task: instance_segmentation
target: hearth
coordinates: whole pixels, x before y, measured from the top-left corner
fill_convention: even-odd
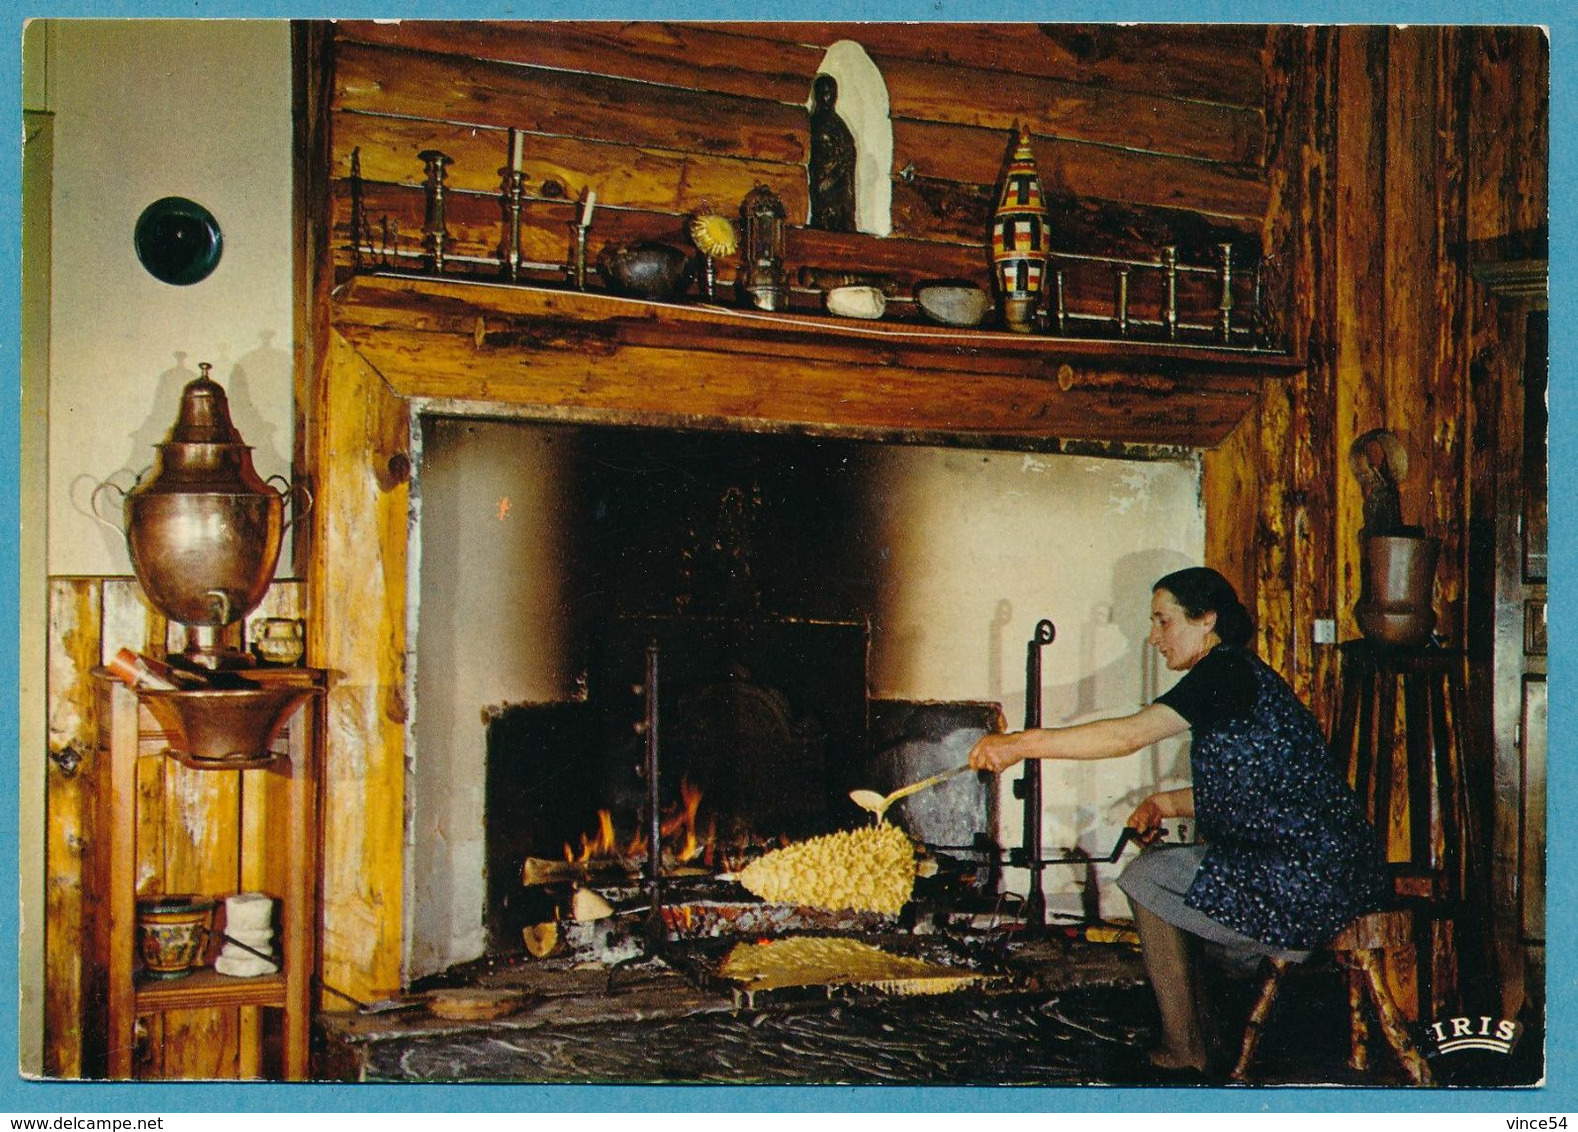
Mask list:
[[[620,898],[620,885],[641,886],[653,817],[644,770],[642,658],[655,645],[664,659],[659,714],[664,757],[656,814],[669,863],[710,877],[776,845],[868,821],[847,795],[856,786],[884,791],[960,763],[977,736],[1024,717],[1024,637],[1043,616],[1060,621],[1042,681],[1054,723],[1136,702],[1155,681],[1141,619],[1116,614],[1114,602],[1180,562],[1199,534],[1197,467],[1191,462],[1143,462],[913,448],[807,436],[572,426],[422,414],[414,482],[419,588],[411,704],[409,980],[485,955],[518,954],[527,928],[568,923],[573,881]],[[967,775],[897,804],[891,816],[914,836],[972,914],[1015,907],[1034,878],[992,848],[1022,845],[1028,832],[1013,780]],[[1127,768],[1054,772],[1040,808],[1047,855],[1108,852],[1128,804],[1182,763],[1181,752],[1159,751]],[[1109,887],[1117,870],[1092,863],[1043,877],[1054,922],[1097,921],[1123,909]],[[546,883],[522,884],[523,869],[547,870]]]

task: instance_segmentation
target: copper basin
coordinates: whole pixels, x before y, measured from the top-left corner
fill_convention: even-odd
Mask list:
[[[274,684],[256,688],[162,691],[141,690],[138,694],[165,732],[168,752],[184,763],[205,768],[244,769],[270,765],[277,758],[272,746],[298,707],[321,689],[308,685]]]

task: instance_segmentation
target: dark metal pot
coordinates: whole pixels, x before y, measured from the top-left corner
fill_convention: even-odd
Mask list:
[[[1428,642],[1437,620],[1432,601],[1433,581],[1441,545],[1438,538],[1405,536],[1371,536],[1364,539],[1363,590],[1361,601],[1355,608],[1355,615],[1361,630],[1366,637],[1379,643],[1399,647],[1416,647]]]
[[[239,620],[260,603],[272,579],[285,529],[282,494],[263,480],[254,469],[251,452],[232,425],[224,389],[208,377],[209,365],[203,364],[201,376],[185,386],[177,419],[167,439],[157,446],[159,456],[152,470],[127,494],[124,503],[125,534],[133,569],[149,601],[170,619],[189,626],[218,628]]]
[[[679,249],[658,242],[644,242],[631,247],[606,246],[599,257],[598,268],[609,287],[619,294],[650,299],[667,299],[683,291],[689,281],[694,264],[692,257]]]

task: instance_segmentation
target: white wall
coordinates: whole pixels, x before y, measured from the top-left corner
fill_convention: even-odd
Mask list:
[[[564,611],[570,604],[567,560],[558,518],[565,514],[567,433],[491,421],[423,418],[416,499],[420,517],[412,549],[418,572],[414,679],[418,688],[407,787],[409,818],[407,967],[412,978],[483,953],[485,755],[487,735],[482,716],[493,706],[567,699],[575,689]]]
[[[48,96],[55,115],[52,318],[49,408],[49,572],[56,575],[130,574],[123,538],[85,515],[93,486],[114,476],[124,486],[150,463],[175,417],[180,391],[206,361],[229,394],[233,418],[262,475],[289,474],[292,439],[291,75],[289,25],[282,21],[199,20],[61,20],[52,22]],[[177,288],[152,278],[137,261],[132,238],[137,217],[150,202],[174,194],[207,206],[223,228],[224,252],[217,270],[201,283]],[[115,512],[118,495],[103,496]]]
[[[872,636],[872,695],[883,699],[986,700],[1002,703],[1011,730],[1025,724],[1027,643],[1041,619],[1053,621],[1057,638],[1042,650],[1042,722],[1049,727],[1135,711],[1174,681],[1146,646],[1151,585],[1170,570],[1199,563],[1205,542],[1197,461],[1136,462],[1102,459],[892,447],[882,450],[874,515],[890,568]],[[1155,788],[1183,785],[1188,779],[1187,746],[1177,739],[1137,755],[1103,762],[1043,764],[1043,848],[1050,857],[1076,845],[1097,857],[1109,853],[1132,807]],[[1055,866],[1044,873],[1049,908],[1078,913],[1080,870]],[[1023,805],[1009,791],[1017,769],[1001,783],[999,844],[1021,844]],[[1110,885],[1122,863],[1098,868],[1103,914],[1128,916],[1127,901]],[[1021,870],[1007,870],[1006,886],[1022,893],[1027,880]]]

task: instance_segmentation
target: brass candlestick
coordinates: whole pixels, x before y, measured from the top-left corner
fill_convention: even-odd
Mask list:
[[[570,280],[577,290],[585,290],[587,230],[578,220],[571,222],[569,226],[572,244],[572,259],[569,271]]]
[[[509,132],[510,162],[505,171],[505,202],[508,219],[506,243],[502,256],[508,281],[514,282],[518,281],[520,265],[520,225],[524,183],[522,168],[522,135],[518,129],[512,127]]]
[[[447,240],[445,218],[444,181],[447,174],[447,167],[453,159],[438,150],[425,150],[417,155],[425,164],[426,212],[424,222],[424,245],[427,251],[429,269],[436,274],[443,273]]]
[[[1233,276],[1232,245],[1224,242],[1220,244],[1221,258],[1220,334],[1223,344],[1231,344],[1232,336],[1232,280]]]
[[[569,225],[571,241],[571,260],[568,271],[570,279],[577,290],[585,290],[587,235],[595,208],[597,195],[595,190],[589,190],[582,202],[579,214]]]

